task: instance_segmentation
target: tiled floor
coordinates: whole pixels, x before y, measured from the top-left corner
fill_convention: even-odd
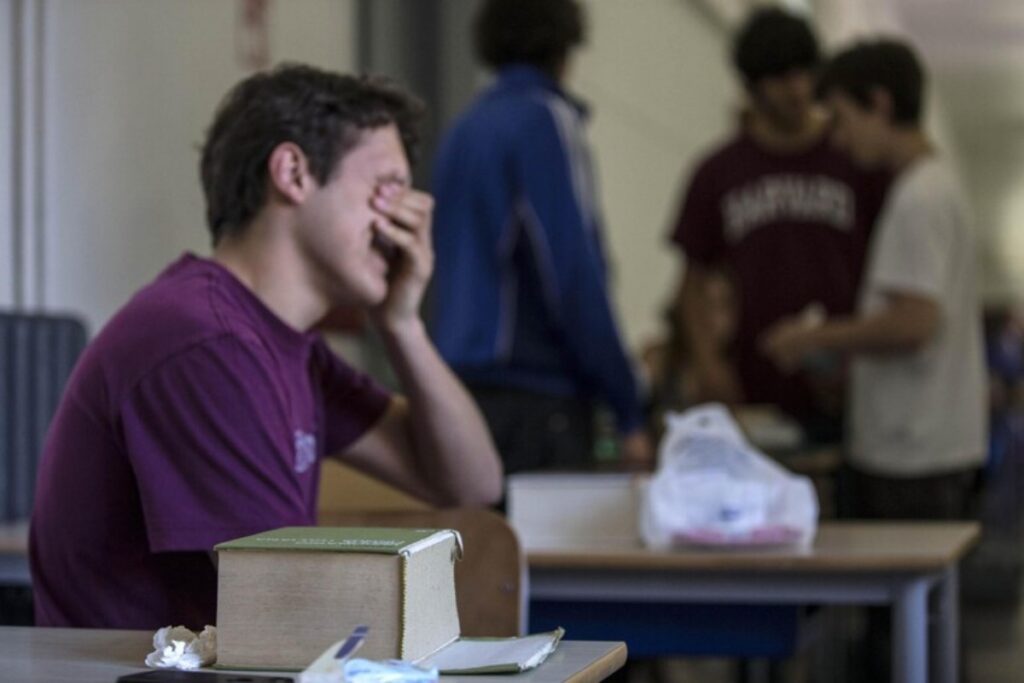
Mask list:
[[[1024,680],[1024,613],[1014,600],[1001,605],[995,604],[967,609],[963,615],[962,626],[963,639],[966,647],[967,683],[1019,683]]]

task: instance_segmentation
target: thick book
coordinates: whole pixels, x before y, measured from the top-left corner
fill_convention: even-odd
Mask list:
[[[461,539],[454,530],[372,528],[286,527],[222,543],[214,547],[218,554],[218,668],[297,670],[305,668],[327,647],[361,623],[371,626],[360,655],[368,659],[422,660],[459,639],[460,629],[455,596],[454,563],[461,554]]]

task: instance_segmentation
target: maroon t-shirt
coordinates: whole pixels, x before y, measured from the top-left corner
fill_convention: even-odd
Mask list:
[[[863,172],[825,140],[795,155],[769,152],[743,133],[699,163],[689,184],[672,238],[693,261],[703,265],[724,267],[732,276],[737,288],[738,326],[734,350],[740,379],[748,402],[775,403],[802,419],[818,411],[805,378],[781,375],[757,349],[759,335],[780,318],[801,312],[808,304],[819,301],[830,315],[853,311],[869,233],[882,204],[888,178]]]
[[[315,524],[320,461],[324,455],[344,450],[377,421],[391,399],[383,389],[330,352],[318,335],[298,332],[279,319],[221,265],[187,254],[131,299],[87,348],[74,371],[50,429],[40,466],[29,538],[37,625],[153,629],[174,623],[198,628],[215,623],[216,575],[209,553],[217,542],[281,526]]]

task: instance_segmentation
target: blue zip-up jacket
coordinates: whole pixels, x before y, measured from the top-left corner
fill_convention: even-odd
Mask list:
[[[584,110],[547,75],[530,65],[512,65],[501,70],[497,79],[454,124],[439,148],[433,176],[435,200],[434,232],[436,265],[433,280],[432,334],[443,357],[468,384],[529,390],[549,395],[601,398],[612,407],[621,434],[640,427],[642,414],[637,382],[617,329],[609,299],[594,182],[583,132]]]

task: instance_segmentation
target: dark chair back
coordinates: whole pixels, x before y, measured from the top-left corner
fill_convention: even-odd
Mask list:
[[[0,312],[0,522],[27,519],[31,513],[38,461],[49,424],[53,416],[70,373],[86,342],[86,331],[82,321],[74,317],[8,312]]]

